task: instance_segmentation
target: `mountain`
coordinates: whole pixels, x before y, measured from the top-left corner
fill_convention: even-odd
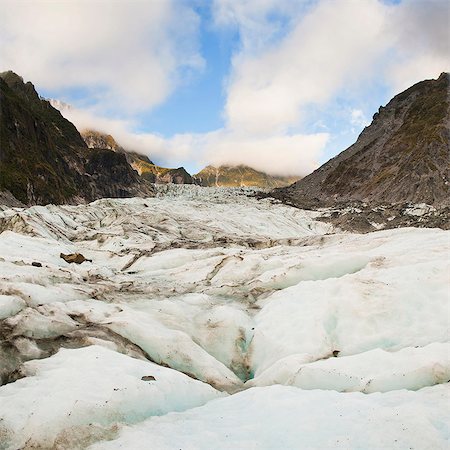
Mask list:
[[[449,189],[449,152],[450,130],[449,87],[450,74],[442,73],[437,80],[426,80],[418,83],[393,98],[385,107],[381,107],[373,117],[371,125],[365,128],[354,144],[308,176],[289,187],[274,191],[273,195],[281,200],[300,206],[328,206],[351,201],[367,202],[371,204],[416,203],[424,203],[435,206],[448,206],[450,202]]]
[[[129,163],[139,174],[143,178],[153,183],[162,184],[172,183],[175,184],[196,184],[204,186],[243,187],[248,186],[264,188],[274,188],[287,186],[297,181],[299,177],[282,177],[272,176],[244,165],[234,166],[223,165],[218,167],[208,166],[195,175],[191,176],[183,167],[175,168],[168,168],[156,165],[147,157],[136,152],[131,151],[119,145],[115,140],[113,136],[93,130],[84,130],[80,132],[88,147],[93,148],[106,148],[125,155]]]
[[[246,165],[240,165],[236,166],[224,165],[217,167],[209,165],[194,176],[196,183],[205,186],[243,187],[276,188],[290,185],[299,179],[299,177],[290,177],[272,176],[264,172],[258,171]]]
[[[88,147],[98,147],[107,148],[113,151],[124,154],[130,164],[138,173],[142,178],[152,183],[192,184],[193,180],[189,173],[183,167],[177,168],[166,168],[155,165],[148,157],[124,148],[118,144],[112,136],[93,130],[84,130],[80,133]]]
[[[143,181],[128,163],[125,156],[107,149],[89,149],[74,125],[66,119],[47,101],[39,97],[32,83],[25,83],[22,78],[13,72],[9,71],[0,74],[0,188],[2,200],[14,198],[22,204],[73,203],[87,202],[104,197],[128,197],[152,194],[151,186]]]
[[[192,177],[183,167],[175,168],[168,168],[162,167],[143,161],[138,161],[133,166],[143,178],[158,184],[165,184],[169,183],[178,184],[193,184],[194,182]]]
[[[134,167],[137,163],[142,162],[153,165],[154,163],[146,156],[134,151],[125,149],[116,142],[113,136],[90,129],[82,130],[80,134],[88,147],[91,148],[102,148],[111,150],[115,152],[124,154],[129,164],[137,171],[136,167]]]

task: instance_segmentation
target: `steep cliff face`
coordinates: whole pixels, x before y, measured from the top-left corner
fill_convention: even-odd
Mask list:
[[[191,176],[183,167],[177,168],[167,168],[156,165],[146,156],[120,146],[115,140],[113,136],[93,130],[83,130],[81,133],[86,144],[91,148],[102,148],[109,149],[115,152],[124,154],[129,164],[137,171],[141,178],[151,183],[164,184],[170,183],[177,184],[192,184],[193,180]]]
[[[23,204],[34,204],[82,202],[90,201],[107,196],[123,196],[151,195],[151,187],[142,182],[123,156],[117,159],[114,152],[88,148],[74,125],[63,117],[49,102],[41,99],[30,82],[25,83],[21,77],[10,71],[0,74],[0,191],[7,192],[1,198],[8,199],[11,195]],[[99,157],[104,164],[98,164]]]
[[[81,153],[87,148],[75,127],[61,116],[48,102],[41,100],[30,82],[26,83],[18,76],[12,72],[7,72],[0,75],[0,143],[1,147],[0,158],[0,190],[8,190],[20,201],[27,204],[51,202],[61,203],[77,194],[78,168],[82,166]],[[69,161],[66,157],[67,152],[74,156]]]
[[[142,161],[149,164],[154,164],[148,157],[137,152],[131,150],[127,150],[123,147],[117,143],[113,136],[90,129],[85,130],[81,131],[81,135],[86,144],[90,148],[95,148],[108,149],[118,153],[123,153],[125,156],[129,164],[132,165],[137,162]]]
[[[297,181],[300,177],[290,177],[272,176],[264,172],[258,171],[248,166],[243,165],[233,166],[223,165],[218,167],[208,166],[194,176],[196,183],[205,186],[243,187],[273,188],[287,186]]]
[[[273,195],[300,206],[315,205],[328,206],[338,202],[361,201],[372,203],[400,203],[404,202],[425,203],[436,206],[444,206],[449,204],[449,146],[450,138],[449,73],[444,73],[436,80],[428,80],[420,82],[394,97],[385,107],[381,107],[375,115],[370,126],[364,129],[356,143],[308,176],[288,188],[277,190]]]

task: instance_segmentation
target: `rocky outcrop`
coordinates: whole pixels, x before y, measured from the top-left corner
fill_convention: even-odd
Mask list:
[[[150,184],[141,178],[128,162],[125,155],[106,149],[91,149],[85,164],[85,173],[88,178],[90,187],[89,198],[116,197],[120,198],[150,196],[153,196],[153,190]]]
[[[131,150],[126,149],[118,144],[115,140],[113,136],[93,130],[83,130],[81,134],[88,147],[93,148],[105,148],[124,155],[129,163],[138,173],[143,179],[151,183],[164,184],[172,183],[175,184],[192,184],[193,180],[191,176],[183,167],[175,168],[167,168],[156,165],[146,156]]]
[[[248,166],[242,165],[235,166],[223,165],[217,167],[209,165],[199,172],[194,177],[196,183],[203,186],[228,187],[257,187],[265,189],[271,189],[279,187],[287,186],[297,181],[300,177],[291,177],[273,176],[264,172],[258,171]]]
[[[450,201],[449,190],[449,146],[450,138],[449,73],[442,73],[438,79],[422,81],[394,97],[385,107],[381,107],[374,116],[371,125],[364,129],[354,144],[311,174],[290,187],[274,191],[272,195],[286,202],[302,207],[329,206],[353,201],[366,202],[370,204],[424,203],[438,207],[448,206]]]
[[[90,201],[107,196],[124,197],[151,195],[151,186],[139,177],[129,164],[124,156],[107,149],[89,149],[73,124],[66,119],[47,101],[39,97],[33,85],[29,82],[25,83],[21,77],[11,71],[0,74],[0,190],[5,203],[12,196],[19,202],[25,205],[55,203],[77,203]]]
[[[88,129],[89,130],[84,130],[80,133],[87,146],[90,148],[100,148],[107,149],[115,151],[123,152],[124,150],[115,140],[112,135],[102,133],[94,130]]]
[[[154,163],[146,156],[134,151],[126,149],[117,143],[113,136],[90,129],[86,129],[81,131],[81,135],[89,148],[96,148],[107,149],[111,150],[115,152],[124,154],[129,164],[132,165],[140,161],[150,164]]]

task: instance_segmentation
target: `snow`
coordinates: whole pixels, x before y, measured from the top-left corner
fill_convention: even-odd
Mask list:
[[[419,216],[419,217],[424,215],[436,212],[436,210],[433,206],[425,204],[426,203],[422,203],[418,204],[414,204],[405,209],[405,213],[411,215],[415,216]]]
[[[87,205],[16,208],[0,210],[0,416],[0,448],[84,448],[97,442],[94,448],[142,448],[154,441],[154,448],[234,448],[381,448],[434,448],[445,448],[448,411],[445,400],[450,374],[448,254],[450,231],[407,228],[372,232],[364,235],[343,233],[316,219],[318,214],[250,197],[252,190],[208,188],[193,186],[158,186],[155,199],[103,199]],[[67,264],[59,254],[80,252],[93,262]],[[156,381],[141,381],[142,376],[154,376]]]

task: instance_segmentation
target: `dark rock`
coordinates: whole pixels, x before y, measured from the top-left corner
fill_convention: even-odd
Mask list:
[[[116,142],[113,136],[93,130],[85,130],[81,132],[81,134],[87,146],[94,149],[97,148],[107,149],[111,150],[115,152],[124,154],[126,158],[128,163],[133,166],[136,163],[141,161],[148,164],[154,164],[148,157],[132,150],[126,149],[120,145]]]
[[[79,253],[67,254],[60,253],[60,257],[66,261],[68,263],[73,263],[80,264],[86,261],[91,262],[93,261],[89,259],[86,259],[83,255]]]
[[[154,381],[156,380],[154,376],[148,375],[150,376],[144,376],[140,379],[143,381]]]
[[[8,195],[25,205],[54,203],[55,204],[88,202],[104,197],[118,197],[147,196],[152,195],[152,187],[144,180],[140,179],[124,157],[118,158],[106,155],[105,151],[115,155],[114,151],[88,148],[80,134],[72,123],[67,120],[47,101],[40,98],[31,83],[25,83],[21,77],[10,71],[0,74],[0,192],[8,193],[0,195],[0,199],[4,198],[10,203]]]

